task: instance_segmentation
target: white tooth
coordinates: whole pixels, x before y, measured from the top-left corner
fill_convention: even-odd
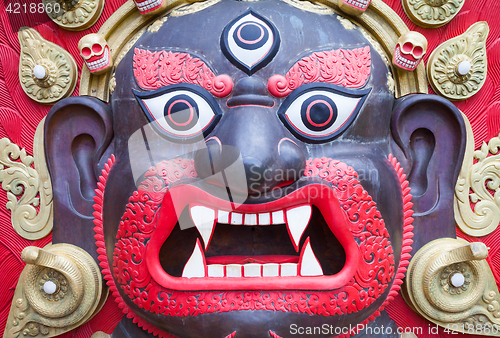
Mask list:
[[[205,277],[205,262],[200,243],[198,239],[194,249],[194,250],[191,256],[187,262],[182,273],[182,277],[190,278],[197,277]]]
[[[257,225],[257,215],[255,214],[245,214],[244,224],[247,225]]]
[[[261,277],[261,264],[255,263],[251,263],[243,265],[244,271],[244,276],[247,277]]]
[[[229,224],[229,212],[227,211],[219,210],[218,213],[218,222],[221,223],[225,224]]]
[[[273,214],[272,215],[272,220],[273,224],[281,224],[285,223],[284,218],[284,214],[282,210],[271,213]]]
[[[281,265],[281,275],[282,277],[289,276],[297,276],[297,263],[284,263],[279,265]]]
[[[224,265],[216,264],[210,264],[212,265],[208,265],[208,276],[211,277],[224,277]]]
[[[241,265],[239,264],[229,264],[227,265],[226,266],[226,273],[227,277],[241,277]]]
[[[231,215],[231,224],[240,225],[242,224],[242,214],[232,212]]]
[[[294,242],[294,245],[297,251],[302,236],[310,220],[312,212],[312,209],[310,205],[306,205],[286,210],[287,220],[287,224],[288,230]]]
[[[263,213],[258,215],[259,221],[259,225],[269,225],[270,223],[270,214],[268,213]]]
[[[279,276],[279,264],[273,263],[269,263],[267,264],[263,264],[263,268],[262,275],[264,277],[274,277]]]
[[[192,206],[190,210],[191,217],[195,225],[203,239],[205,245],[205,249],[207,248],[215,226],[215,210],[202,206]]]
[[[310,245],[309,239],[305,242],[305,247],[303,248],[300,260],[300,276],[319,276],[323,275],[322,268],[313,251]]]

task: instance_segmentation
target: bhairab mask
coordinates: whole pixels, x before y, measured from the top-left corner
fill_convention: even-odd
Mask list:
[[[287,337],[291,323],[300,326],[332,326],[331,336],[374,318],[397,292],[411,252],[412,206],[408,184],[416,186],[418,210],[425,213],[429,200],[420,170],[428,169],[432,175],[456,169],[429,159],[433,153],[449,151],[449,158],[438,160],[456,163],[463,148],[451,152],[440,140],[463,132],[457,109],[441,98],[417,94],[396,101],[390,85],[392,76],[386,59],[361,27],[349,27],[336,18],[337,14],[323,15],[306,11],[281,1],[244,2],[224,0],[189,15],[169,17],[158,30],[145,31],[115,69],[116,85],[108,107],[90,98],[69,99],[66,104],[75,106],[102,127],[100,154],[115,154],[101,180],[95,205],[99,256],[117,299],[140,326],[162,336],[173,334],[180,337],[223,337],[236,331],[239,336],[265,337],[272,333]],[[442,127],[450,133],[437,135],[435,115],[452,122]],[[432,236],[440,237],[454,227],[452,219]],[[394,155],[415,154],[401,167]],[[52,175],[63,167],[51,160],[50,144],[48,154]],[[48,122],[48,131],[62,105],[55,107]],[[71,151],[85,153],[84,148],[73,147]],[[443,191],[451,191],[453,183],[447,183]],[[415,180],[406,181],[403,169]],[[445,196],[437,203],[446,203],[451,198]],[[86,186],[83,174],[79,187]],[[416,123],[416,106],[420,115]]]

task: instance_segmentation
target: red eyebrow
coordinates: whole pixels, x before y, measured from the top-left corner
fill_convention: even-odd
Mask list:
[[[351,50],[345,49],[340,49],[313,53],[309,56],[303,58],[292,67],[285,76],[278,74],[272,76],[268,81],[268,90],[274,97],[284,97],[303,84],[314,82],[326,82],[350,88],[359,88],[365,84],[371,72],[371,61],[370,46]]]
[[[135,48],[133,59],[133,69],[134,75],[140,87],[144,89],[157,89],[164,86],[180,83],[187,83],[199,85],[207,90],[215,96],[221,98],[230,94],[233,88],[233,80],[227,75],[222,75],[216,76],[203,61],[187,53],[164,51],[152,51]]]

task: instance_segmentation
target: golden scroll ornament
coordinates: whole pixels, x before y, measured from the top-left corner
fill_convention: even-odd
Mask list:
[[[488,235],[496,229],[500,222],[500,137],[491,138],[488,143],[484,142],[479,150],[474,151],[474,139],[471,126],[466,117],[464,116],[467,134],[467,143],[462,168],[459,174],[455,188],[454,209],[455,220],[460,229],[468,235],[477,237]]]
[[[43,136],[43,127],[45,118],[40,123],[35,133],[33,150],[34,157],[27,155],[25,149],[21,149],[7,138],[0,139],[0,180],[2,187],[7,193],[8,201],[6,205],[7,209],[11,211],[11,220],[14,230],[25,239],[37,240],[46,236],[51,232],[53,227],[52,186],[45,159]],[[31,167],[34,162],[34,168]]]

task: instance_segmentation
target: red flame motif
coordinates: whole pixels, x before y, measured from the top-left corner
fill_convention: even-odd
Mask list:
[[[284,97],[303,84],[315,82],[326,82],[350,88],[359,88],[365,84],[371,72],[371,59],[370,46],[351,50],[341,49],[313,53],[311,56],[303,58],[292,67],[285,76],[278,74],[272,76],[268,82],[268,90],[274,97]]]
[[[154,90],[164,86],[180,83],[187,83],[199,85],[207,90],[215,96],[221,98],[230,94],[233,88],[233,80],[227,75],[222,75],[216,76],[203,61],[186,53],[163,51],[152,52],[152,51],[135,48],[133,60],[133,69],[134,75],[138,83],[141,88]]]

